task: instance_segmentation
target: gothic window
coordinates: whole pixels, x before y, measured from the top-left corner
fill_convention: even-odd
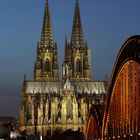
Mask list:
[[[78,58],[76,61],[76,72],[81,72],[81,62]]]
[[[27,120],[28,122],[31,118],[32,120],[32,106],[31,102],[27,102],[26,107]]]
[[[67,119],[70,118],[72,118],[72,103],[70,97],[67,101],[67,106],[66,104],[67,109],[66,107],[67,111]]]
[[[86,60],[85,59],[83,63],[84,65],[84,69],[87,69],[89,66]]]
[[[46,71],[49,72],[50,72],[51,68],[50,67],[50,63],[49,59],[46,59]]]
[[[59,102],[58,106],[58,110],[61,110],[61,104]]]
[[[59,111],[58,114],[58,119],[60,117],[61,119],[61,111]]]
[[[51,101],[49,101],[49,105],[48,114],[48,120],[52,119],[51,118]]]

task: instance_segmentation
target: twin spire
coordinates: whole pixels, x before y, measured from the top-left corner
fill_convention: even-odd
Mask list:
[[[49,8],[48,0],[46,0],[46,2],[44,14],[43,24],[42,27],[41,40],[40,45],[41,43],[41,47],[52,46],[54,46],[54,41],[53,37],[52,28],[51,20]]]
[[[76,0],[75,12],[74,17],[72,31],[71,42],[73,46],[75,44],[80,46],[83,45],[84,45],[83,33],[82,28],[81,20],[79,6],[78,0]]]
[[[48,0],[46,0],[46,2],[44,16],[42,30],[41,36],[41,40],[40,44],[42,48],[43,47],[50,46],[48,47],[54,46],[54,41],[52,27],[50,14]],[[80,46],[84,44],[83,34],[81,20],[79,6],[78,0],[76,0],[75,12],[74,17],[72,30],[71,43],[73,44],[80,45]]]

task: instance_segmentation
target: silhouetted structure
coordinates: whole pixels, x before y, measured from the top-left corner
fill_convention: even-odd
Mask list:
[[[10,137],[10,132],[13,131],[16,126],[16,119],[13,117],[0,117],[0,138],[2,138],[9,139]]]
[[[87,121],[86,129],[85,134],[86,140],[95,139],[101,138],[102,122],[104,110],[104,106],[106,105],[102,105],[99,103],[97,104],[93,105],[95,104],[93,104],[90,109],[89,115]]]
[[[85,140],[84,134],[82,132],[78,131],[66,130],[68,131],[66,131],[62,133],[56,132],[52,135],[51,140]]]

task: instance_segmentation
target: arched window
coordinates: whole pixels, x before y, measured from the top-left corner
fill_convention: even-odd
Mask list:
[[[49,59],[46,59],[46,71],[49,72],[50,72],[51,67],[50,69],[50,63]]]
[[[81,62],[78,58],[76,61],[76,72],[81,72]]]
[[[52,119],[51,118],[51,101],[49,101],[49,105],[48,114],[48,120]]]
[[[66,106],[67,112],[67,119],[70,118],[72,118],[73,113],[72,112],[72,102],[70,98],[68,98]]]
[[[26,110],[27,120],[28,122],[31,118],[32,120],[32,106],[31,102],[27,102],[26,106]]]

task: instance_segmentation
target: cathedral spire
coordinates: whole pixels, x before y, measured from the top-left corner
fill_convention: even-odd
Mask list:
[[[64,63],[68,62],[67,61],[67,56],[68,54],[67,53],[68,49],[67,51],[68,46],[67,37],[65,35],[65,43],[64,56]]]
[[[72,31],[71,42],[73,44],[80,45],[80,46],[84,44],[83,34],[81,21],[80,12],[78,0],[76,0],[75,12],[74,16],[73,25]]]
[[[41,47],[52,46],[54,46],[54,42],[52,30],[51,20],[49,8],[48,0],[46,0],[46,2],[44,14],[43,24],[42,27],[41,40],[40,45],[41,43]]]
[[[54,41],[52,32],[52,28],[50,14],[48,0],[46,0],[45,8],[44,13],[43,23],[42,28],[41,38],[40,42],[37,46],[37,57],[34,70],[34,79],[37,80],[42,80],[53,81],[58,80],[58,69],[57,52],[57,46]]]

